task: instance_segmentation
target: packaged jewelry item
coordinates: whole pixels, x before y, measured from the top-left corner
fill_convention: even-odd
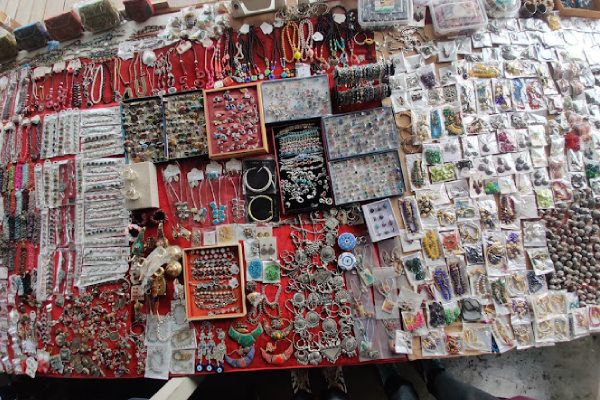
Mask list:
[[[404,185],[401,167],[397,151],[389,151],[391,152],[376,153],[368,155],[329,162],[329,169],[333,186],[333,190],[335,201],[338,205],[400,195],[404,190]],[[375,180],[371,178],[376,175],[381,179]]]
[[[249,222],[265,223],[272,221],[277,221],[279,217],[279,202],[277,199],[277,185],[276,164],[275,160],[266,159],[262,160],[247,160],[243,161],[242,175],[243,189],[245,195],[246,215]]]
[[[283,213],[311,211],[333,204],[333,200],[329,178],[327,171],[321,133],[320,120],[285,126],[278,126],[273,128],[278,170],[279,184],[281,191],[281,201]]]
[[[361,26],[368,27],[373,27],[399,25],[406,25],[412,20],[413,14],[413,2],[409,0],[402,0],[389,3],[364,0],[360,0],[358,6],[358,19]]]
[[[398,148],[398,136],[392,109],[383,107],[352,113],[333,116],[323,118],[324,135],[326,139],[328,154],[330,160],[338,159],[391,150]]]
[[[82,24],[85,30],[95,33],[107,30],[112,28],[119,24],[121,20],[119,12],[110,0],[85,0],[79,2],[74,5],[74,9],[79,15]]]
[[[328,75],[316,75],[312,77],[265,81],[261,85],[261,89],[263,105],[265,112],[265,123],[270,123],[304,119],[325,116],[331,114],[331,106]]]
[[[166,145],[167,159],[169,160],[185,158],[207,154],[207,135],[202,93],[201,91],[190,92],[163,96],[165,119]]]
[[[362,207],[366,223],[369,231],[369,235],[372,241],[376,242],[399,235],[399,227],[395,217],[390,199],[390,198],[371,203],[365,204]]]
[[[269,152],[263,116],[263,107],[261,93],[257,84],[246,84],[238,86],[204,91],[204,105],[207,128],[209,158],[214,159],[221,159],[244,155],[264,154]]]
[[[241,245],[229,245],[225,246],[214,246],[184,249],[184,269],[186,301],[187,320],[203,320],[242,317],[246,315],[246,306],[244,286],[245,277],[243,273]]]

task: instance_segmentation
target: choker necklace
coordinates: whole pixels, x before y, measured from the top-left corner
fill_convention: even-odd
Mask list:
[[[244,328],[242,333],[231,325],[228,331],[228,335],[232,339],[238,343],[244,348],[249,347],[254,344],[257,337],[263,333],[263,327],[259,324],[253,331],[249,332],[247,328],[242,326],[237,329]]]
[[[273,353],[276,349],[276,345],[272,343],[267,343],[266,348],[260,348],[262,357],[267,363],[275,365],[280,365],[285,363],[290,358],[292,354],[294,349],[293,343],[291,340],[289,346],[281,353]]]
[[[238,368],[244,368],[248,367],[253,360],[255,355],[255,348],[252,344],[252,347],[235,350],[230,354],[237,353],[242,357],[238,359],[231,358],[229,354],[226,355],[225,356],[225,360],[231,367]]]

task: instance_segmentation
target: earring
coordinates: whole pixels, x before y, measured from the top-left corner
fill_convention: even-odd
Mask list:
[[[268,250],[268,254],[270,255],[274,255],[276,252],[275,248],[274,248],[273,244],[270,244],[270,246]]]
[[[260,254],[264,256],[266,256],[268,253],[268,248],[267,250],[266,246],[262,246],[260,250]]]

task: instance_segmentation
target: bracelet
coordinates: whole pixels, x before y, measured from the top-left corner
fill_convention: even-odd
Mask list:
[[[254,197],[249,201],[248,206],[248,214],[251,219],[255,222],[261,223],[265,223],[270,221],[273,219],[274,215],[273,204],[273,200],[271,197],[264,195],[259,195]],[[252,210],[251,210],[253,202],[259,198],[265,198],[270,202],[271,210],[270,216],[267,218],[262,220],[257,218],[252,214]]]
[[[253,192],[257,193],[261,193],[267,190],[273,183],[273,175],[269,168],[263,166],[259,168],[253,167],[245,171],[243,179],[244,183],[244,184],[247,188]],[[253,170],[257,170],[260,171],[264,169],[267,173],[269,178],[267,183],[264,187],[260,188],[254,188],[248,184],[248,173]]]

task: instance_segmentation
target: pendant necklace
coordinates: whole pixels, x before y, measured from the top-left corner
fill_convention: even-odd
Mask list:
[[[207,175],[209,186],[213,199],[209,204],[211,208],[212,222],[213,225],[217,225],[225,221],[226,205],[220,203],[220,191],[221,177],[219,172],[215,171],[207,172]],[[217,197],[214,190],[213,183],[214,180],[218,180],[219,188],[219,200],[217,204]]]

